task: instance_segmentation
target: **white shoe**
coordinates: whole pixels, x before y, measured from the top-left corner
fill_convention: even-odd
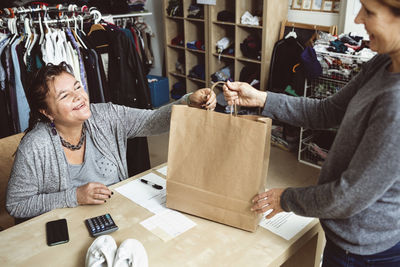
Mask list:
[[[91,245],[88,250],[86,256],[85,267],[111,267],[113,266],[115,254],[117,250],[117,246],[115,241],[112,236],[107,235],[103,235],[96,238]]]
[[[138,240],[132,239],[127,239],[120,245],[116,253],[114,263],[114,267],[148,267],[148,257],[145,249],[142,244]]]

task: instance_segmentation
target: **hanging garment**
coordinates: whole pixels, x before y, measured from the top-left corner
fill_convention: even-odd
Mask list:
[[[11,46],[9,43],[4,50],[5,60],[4,59],[7,79],[6,82],[6,89],[8,89],[9,102],[10,106],[12,120],[13,124],[12,125],[12,129],[14,133],[18,133],[22,131],[20,127],[18,109],[16,89],[14,69],[13,62],[11,54]]]
[[[68,28],[65,30],[72,44],[72,45],[76,52],[78,57],[79,63],[79,74],[81,83],[84,88],[86,92],[88,92],[86,78],[85,70],[81,54],[80,53],[80,49],[78,44],[70,29]]]
[[[114,26],[107,26],[104,30],[94,31],[88,37],[95,46],[98,54],[105,53],[108,55],[108,69],[105,70],[108,74],[108,84],[111,96],[109,100],[113,103],[138,108],[152,108],[151,103],[150,92],[144,72],[142,63],[133,44],[128,37],[124,33]],[[127,160],[128,164],[128,171],[130,176],[141,172],[150,168],[150,163],[148,151],[147,138],[143,137],[128,140]]]
[[[22,37],[18,38],[18,40],[17,38],[11,46],[11,53],[14,69],[15,86],[16,92],[18,110],[19,122],[21,131],[25,131],[28,127],[29,123],[29,115],[30,109],[27,100],[26,96],[21,79],[21,70],[16,49],[17,44],[22,40]]]
[[[303,95],[305,78],[304,72],[301,65],[301,54],[304,49],[300,43],[295,39],[296,38],[291,37],[289,38],[280,40],[275,44],[272,55],[270,71],[268,85],[266,89],[270,91],[283,93],[288,86],[290,85],[293,90],[299,95]]]

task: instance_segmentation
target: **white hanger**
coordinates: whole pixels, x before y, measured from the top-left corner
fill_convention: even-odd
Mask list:
[[[39,37],[39,36],[36,31],[36,28],[34,27],[32,27],[33,33],[33,40],[31,42],[29,48],[28,46],[27,54],[30,55],[31,51],[33,48],[35,44]],[[31,26],[33,26],[33,22],[31,18],[30,21]],[[40,14],[39,15],[40,17]]]
[[[96,9],[92,9],[90,12],[90,14],[94,16],[94,24],[98,24],[101,21],[102,17],[101,13],[97,10]]]
[[[77,16],[79,20],[80,19],[81,24],[80,27],[81,25],[80,30],[83,35],[86,35],[83,29],[83,16],[79,15]]]
[[[39,22],[40,36],[39,40],[39,44],[40,46],[43,42],[44,38],[44,34],[42,22],[40,13],[38,14]]]
[[[27,36],[27,41],[25,43],[25,48],[29,48],[28,47],[30,44],[32,33],[31,29],[30,28],[30,19],[27,17],[25,17],[24,22],[24,29],[25,33]]]
[[[294,27],[293,27],[291,32],[288,33],[285,37],[285,39],[287,39],[291,37],[296,38],[297,38],[297,35],[295,31],[294,32]]]
[[[77,18],[74,16],[73,15],[75,25],[73,26],[75,26],[74,29],[77,40],[86,50],[87,48],[87,47],[84,43],[79,36],[77,29],[78,29],[77,26]]]
[[[47,20],[47,7],[45,6],[43,6],[43,8],[45,11],[45,13],[43,17],[45,26],[48,33],[50,33],[53,31],[49,28]]]

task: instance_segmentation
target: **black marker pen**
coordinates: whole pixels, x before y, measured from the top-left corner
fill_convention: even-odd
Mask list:
[[[140,179],[141,182],[152,186],[154,188],[158,190],[162,190],[163,188],[163,186],[159,185],[156,184],[151,182],[144,179]]]

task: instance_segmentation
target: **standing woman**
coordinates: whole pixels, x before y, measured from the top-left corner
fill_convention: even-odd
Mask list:
[[[36,75],[30,88],[28,97],[31,109],[29,127],[17,150],[7,190],[6,208],[13,217],[24,219],[39,215],[54,209],[87,204],[103,204],[111,197],[112,193],[107,186],[128,178],[126,155],[127,139],[137,137],[160,134],[169,131],[171,109],[173,104],[189,104],[194,107],[214,109],[216,104],[215,94],[209,89],[201,89],[191,94],[185,95],[181,100],[154,110],[135,109],[110,103],[102,104],[89,104],[89,98],[80,83],[76,80],[68,66],[64,62],[59,65],[50,64],[41,68]]]
[[[235,103],[242,106],[256,106],[264,108],[261,114],[293,125],[316,129],[339,127],[336,137],[321,171],[318,185],[300,188],[272,189],[255,197],[252,209],[259,214],[272,209],[269,218],[282,211],[291,211],[299,215],[319,218],[325,232],[327,241],[323,257],[323,267],[358,266],[400,266],[400,36],[400,0],[361,0],[362,7],[354,22],[364,25],[370,37],[370,48],[379,54],[364,65],[360,73],[355,77],[342,89],[331,97],[321,100],[290,96],[269,92],[260,92],[244,82],[229,83],[224,88],[224,95],[229,104]]]

